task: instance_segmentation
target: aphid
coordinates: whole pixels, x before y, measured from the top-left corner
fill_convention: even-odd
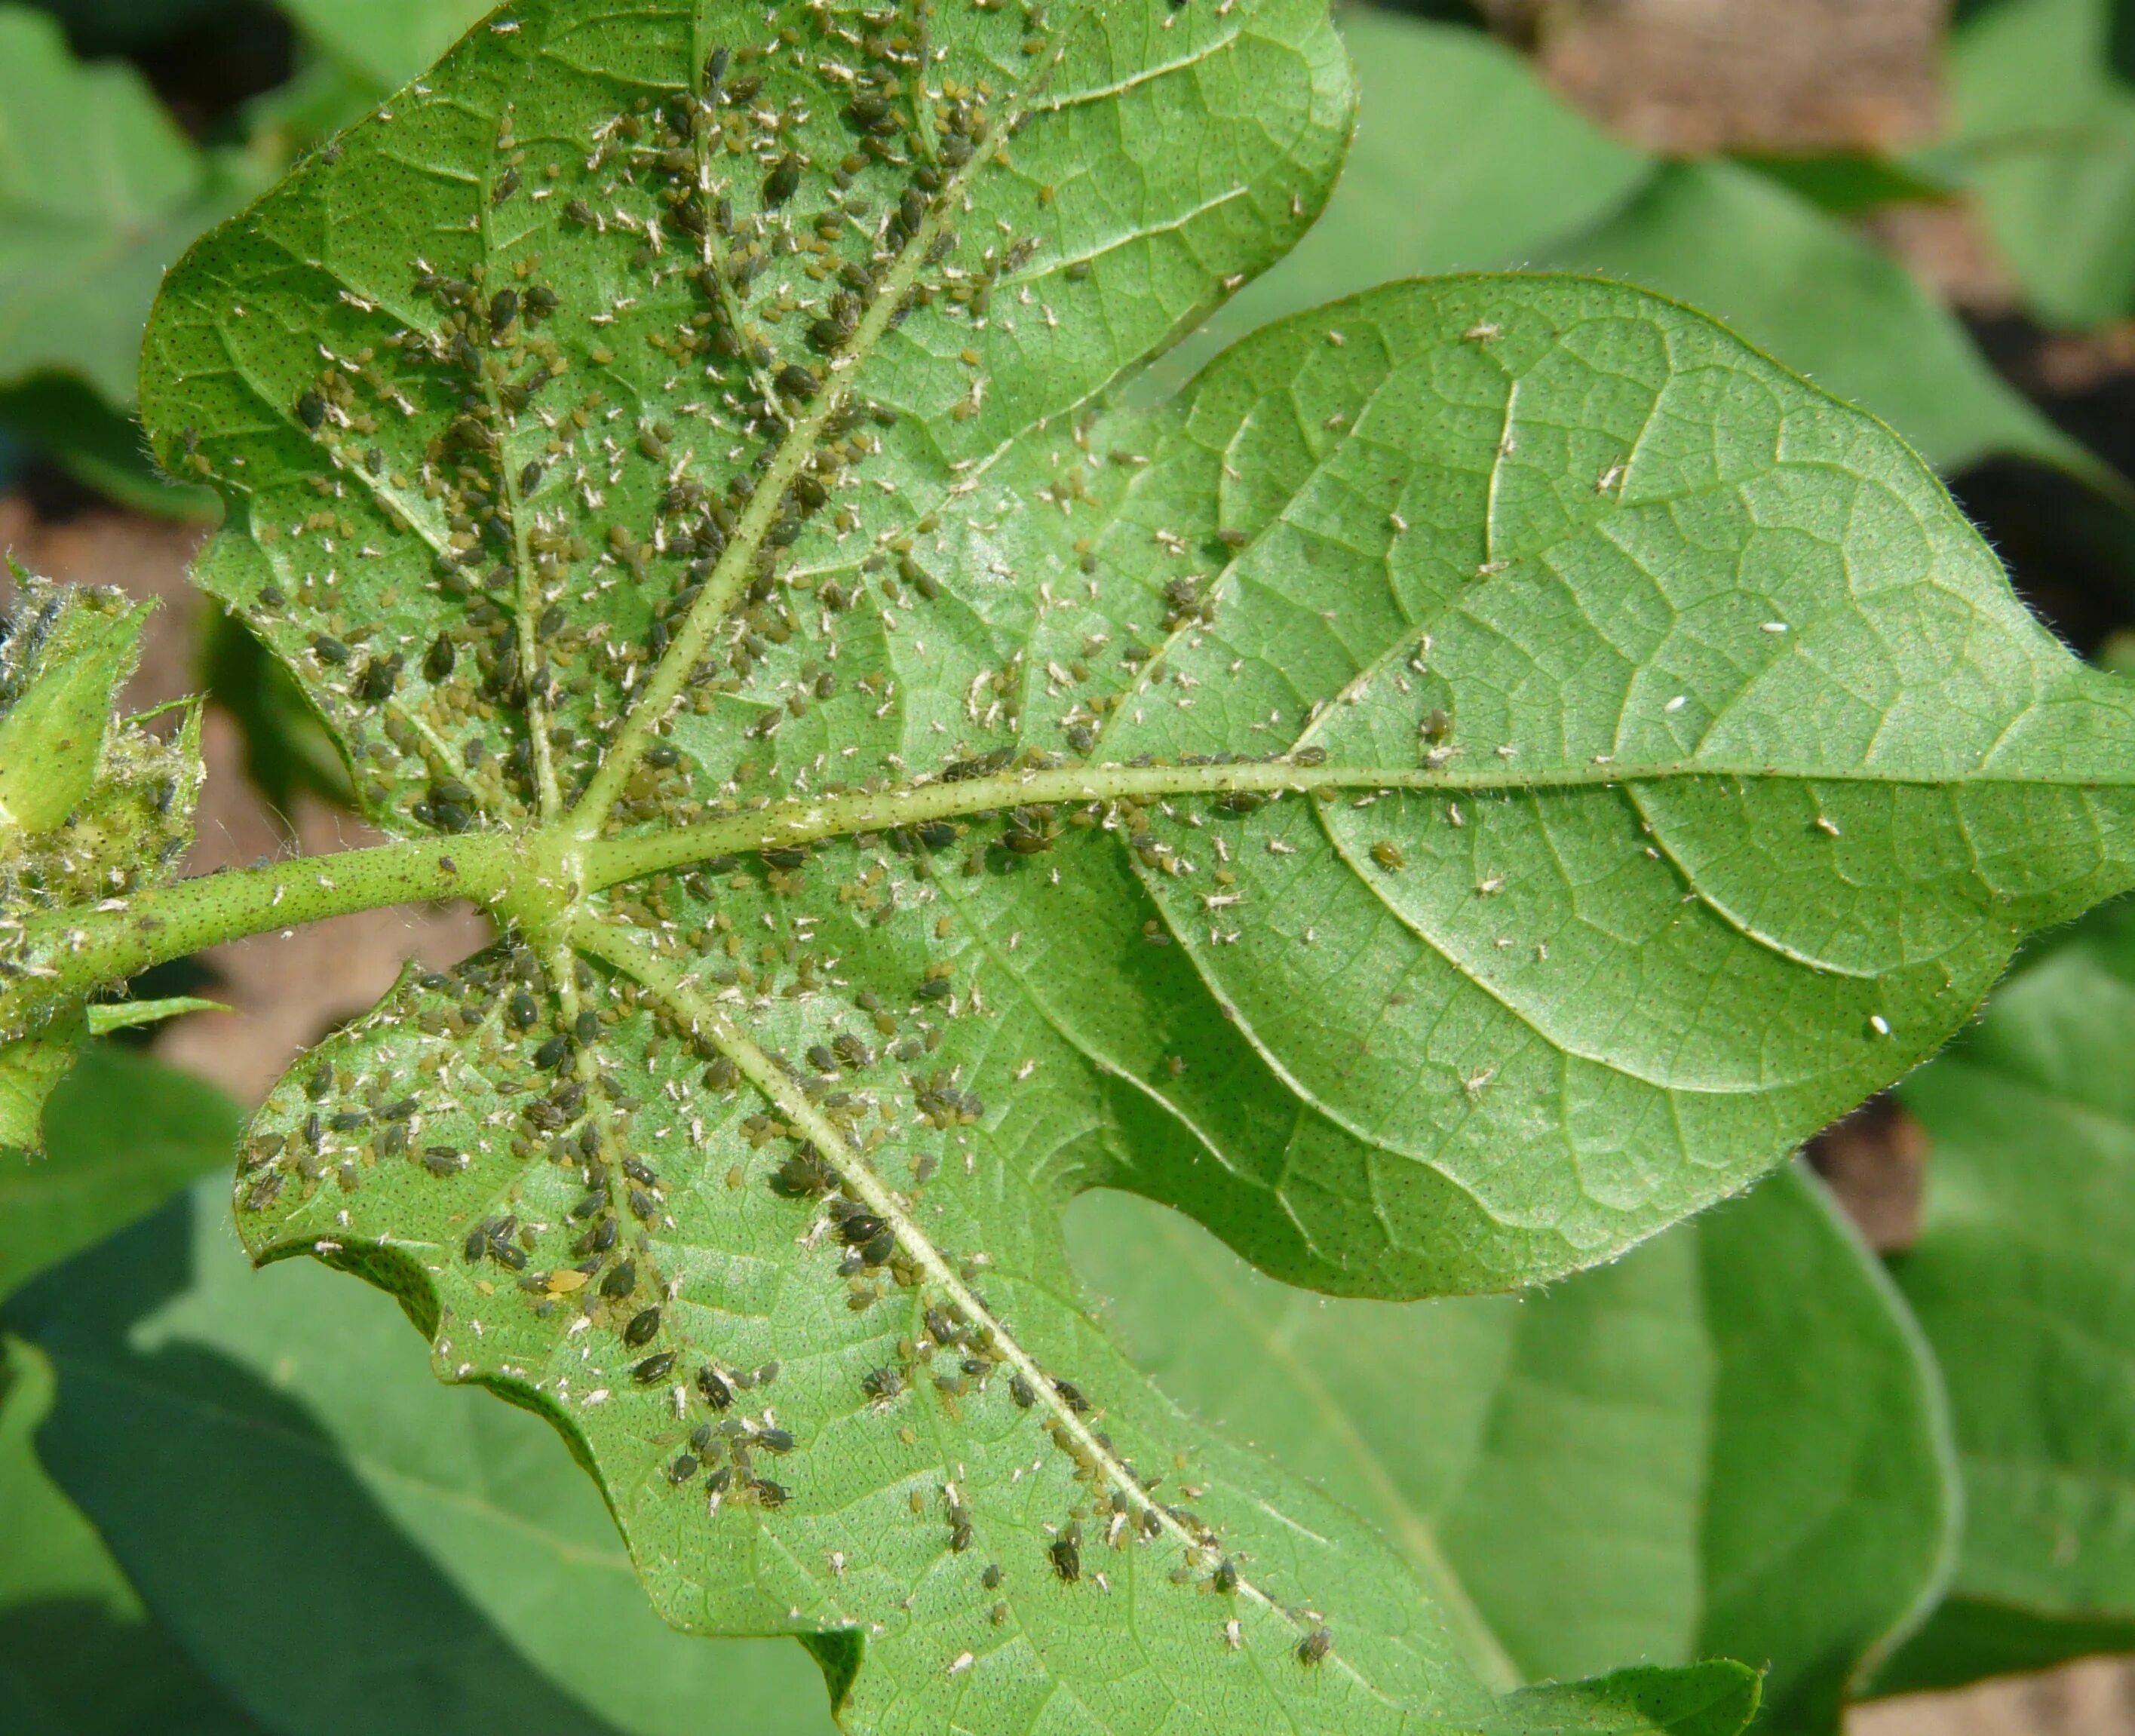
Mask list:
[[[456,650],[453,641],[447,634],[440,631],[426,653],[422,667],[425,678],[433,684],[441,682],[449,677],[455,665]]]
[[[774,377],[774,383],[782,394],[792,399],[806,399],[813,396],[820,386],[820,380],[813,370],[797,363],[789,363],[781,367]]]
[[[764,1506],[774,1508],[782,1506],[789,1498],[789,1492],[781,1484],[767,1479],[758,1478],[754,1480],[751,1487],[756,1499]]]
[[[485,1256],[488,1247],[488,1237],[487,1229],[477,1226],[467,1234],[463,1245],[463,1259],[469,1264],[479,1263]]]
[[[553,1070],[566,1061],[572,1054],[572,1041],[569,1037],[559,1034],[547,1040],[535,1051],[535,1065],[544,1070]]]
[[[683,1453],[676,1458],[667,1468],[666,1476],[670,1482],[678,1486],[685,1484],[693,1478],[700,1468],[700,1460],[688,1453]]]
[[[623,1335],[625,1344],[632,1348],[639,1347],[651,1342],[659,1331],[661,1319],[661,1310],[656,1306],[645,1309],[632,1318],[626,1327]]]
[[[869,1243],[888,1227],[881,1218],[864,1211],[848,1216],[839,1227],[840,1236],[847,1245],[857,1247]]]
[[[537,491],[545,474],[545,467],[540,462],[529,462],[522,470],[518,481],[519,492],[523,496],[531,496]]]
[[[325,634],[314,636],[312,646],[315,655],[322,663],[335,665],[343,665],[350,661],[351,654],[348,646],[338,640]]]
[[[671,1351],[658,1353],[637,1364],[632,1371],[633,1381],[641,1385],[654,1385],[664,1380],[671,1370],[676,1359],[676,1352]]]
[[[1333,1643],[1331,1633],[1324,1626],[1315,1628],[1298,1642],[1295,1655],[1301,1664],[1309,1666],[1319,1665],[1331,1652]]]
[[[1009,1389],[1012,1398],[1019,1408],[1029,1408],[1036,1403],[1036,1392],[1019,1373],[1010,1377]]]
[[[1082,1567],[1078,1533],[1072,1527],[1049,1545],[1048,1552],[1055,1573],[1063,1582],[1071,1584],[1077,1582],[1081,1577]]]
[[[516,290],[508,287],[498,291],[492,299],[490,310],[490,323],[493,331],[501,332],[517,322],[520,309],[520,296]]]
[[[1370,853],[1372,860],[1382,868],[1390,873],[1397,873],[1404,869],[1407,864],[1405,853],[1390,840],[1378,840],[1371,846]]]
[[[511,1023],[517,1028],[522,1031],[530,1028],[539,1018],[539,1007],[533,996],[525,989],[515,991],[510,1004],[509,1013]]]
[[[580,1011],[574,1022],[574,1034],[581,1047],[591,1047],[599,1037],[601,1028],[598,1013],[591,1008]]]
[[[1216,1569],[1212,1583],[1218,1593],[1227,1595],[1236,1593],[1241,1581],[1235,1563],[1230,1557],[1225,1557]]]
[[[636,1286],[637,1276],[633,1262],[625,1260],[612,1269],[603,1279],[601,1287],[601,1294],[604,1298],[612,1301],[624,1299],[632,1293]],[[656,1331],[657,1321],[656,1309],[654,1327]]]
[[[467,1167],[468,1160],[464,1153],[449,1146],[433,1145],[426,1148],[422,1162],[429,1173],[442,1178],[460,1173]]]
[[[997,1589],[1003,1582],[1005,1576],[1002,1569],[998,1564],[990,1564],[982,1571],[981,1584],[985,1589],[991,1590]]]
[[[777,207],[790,201],[799,188],[802,166],[801,160],[797,155],[789,152],[779,159],[765,180],[762,192],[763,204],[769,208]]]
[[[895,1367],[885,1365],[869,1371],[862,1379],[863,1389],[870,1399],[883,1402],[893,1400],[902,1395],[904,1385],[902,1375]]]
[[[299,418],[307,429],[316,433],[322,427],[327,415],[326,402],[317,393],[307,390],[300,396],[296,404]]]
[[[718,1370],[709,1364],[701,1366],[696,1375],[697,1387],[704,1401],[714,1410],[724,1410],[730,1407],[733,1400],[733,1388]]]
[[[1087,1400],[1072,1383],[1056,1377],[1052,1383],[1057,1393],[1067,1404],[1070,1410],[1078,1414],[1086,1414],[1089,1409]]]
[[[507,171],[496,184],[492,192],[491,201],[492,206],[501,206],[515,195],[522,182],[520,171],[515,168]]]
[[[777,1428],[763,1428],[755,1431],[755,1443],[774,1454],[782,1455],[792,1452],[796,1443],[794,1436],[788,1431]]]

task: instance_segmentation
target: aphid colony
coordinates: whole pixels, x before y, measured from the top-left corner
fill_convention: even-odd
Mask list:
[[[20,944],[19,916],[26,912],[119,898],[168,878],[191,842],[191,817],[200,778],[196,725],[189,721],[177,743],[165,743],[134,724],[114,724],[105,735],[98,757],[94,787],[60,826],[31,834],[17,820],[0,834],[0,980],[24,980],[24,966],[12,955]],[[99,588],[64,586],[17,572],[15,609],[0,617],[0,714],[15,706],[41,678],[78,656],[92,636],[116,626],[135,607],[120,592]]]
[[[445,832],[576,794],[642,679],[690,622],[697,656],[684,698],[700,711],[745,689],[766,659],[805,630],[782,572],[811,521],[827,515],[841,537],[860,525],[854,471],[877,452],[891,413],[852,394],[840,369],[915,308],[937,303],[983,318],[997,283],[1029,260],[1034,241],[984,246],[976,267],[958,267],[954,194],[1008,134],[1003,95],[986,82],[926,81],[922,44],[893,12],[840,18],[814,10],[815,48],[791,25],[767,42],[712,51],[690,91],[639,100],[593,129],[583,162],[499,123],[471,255],[451,268],[413,260],[409,283],[430,317],[327,356],[291,404],[293,425],[327,453],[332,468],[309,477],[319,509],[256,533],[293,576],[312,538],[324,554],[367,532],[371,512],[437,551],[428,588],[462,605],[456,619],[314,569],[257,592],[253,619],[296,663],[351,741],[366,799]],[[664,742],[647,755],[614,810],[617,819],[690,818],[689,762]],[[932,598],[941,588],[909,554],[917,530],[891,534],[863,566]],[[581,307],[559,289],[622,251],[640,292]],[[821,664],[758,720],[762,737],[835,689]],[[825,625],[860,598],[860,583],[808,582]],[[826,88],[849,148],[830,157],[821,123]],[[342,297],[383,325],[375,302]],[[1029,42],[1048,36],[1033,9]]]

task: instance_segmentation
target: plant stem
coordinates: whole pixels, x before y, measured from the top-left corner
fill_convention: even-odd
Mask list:
[[[525,871],[520,837],[494,833],[409,841],[199,878],[98,905],[38,915],[0,933],[0,974],[7,983],[0,1015],[10,1030],[20,1023],[12,1014],[20,1003],[82,993],[203,948],[254,935],[360,911],[438,899],[467,898],[490,904],[505,895]]]

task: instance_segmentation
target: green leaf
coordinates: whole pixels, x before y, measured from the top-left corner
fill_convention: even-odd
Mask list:
[[[30,644],[11,637],[6,710],[0,713],[0,845],[12,858],[25,853],[30,839],[53,832],[90,800],[103,770],[118,687],[138,660],[140,631],[152,605],[105,607],[95,594],[63,591],[25,599],[36,620],[50,626]]]
[[[1966,1492],[1965,1540],[1948,1602],[1876,1683],[1883,1691],[1947,1685],[2000,1671],[2036,1668],[2094,1651],[2135,1649],[2135,1543],[2124,1471],[2135,1445],[2135,1314],[2125,1280],[2128,1240],[2135,1231],[2135,1100],[2128,1086],[2129,1017],[2135,1013],[2135,912],[2123,903],[2099,914],[1997,991],[1982,1022],[1904,1086],[1904,1099],[1934,1139],[1924,1221],[1917,1245],[1895,1261],[1895,1272],[1945,1370]]]
[[[132,1587],[93,1528],[46,1475],[34,1453],[31,1438],[51,1407],[54,1383],[50,1365],[41,1354],[17,1339],[0,1337],[0,1533],[7,1541],[0,1555],[0,1694],[13,1736],[122,1736],[151,1729],[176,1736],[254,1736],[260,1729],[197,1671],[163,1627],[148,1618]]]
[[[1600,1262],[1768,1170],[1820,1124],[1939,1047],[2031,930],[2135,881],[2128,689],[2077,663],[2026,613],[1972,529],[1899,441],[1681,307],[1585,278],[1471,278],[1394,287],[1260,333],[1166,404],[1116,408],[1124,377],[1286,247],[1328,192],[1351,122],[1340,44],[1311,0],[882,13],[660,0],[533,0],[499,15],[173,272],[149,332],[144,412],[159,454],[215,479],[230,510],[198,574],[288,663],[347,749],[370,814],[409,844],[356,871],[469,876],[508,938],[453,972],[418,975],[296,1066],[254,1119],[235,1192],[255,1260],[312,1254],[396,1292],[449,1380],[487,1385],[555,1422],[599,1482],[658,1608],[697,1632],[810,1637],[854,1729],[1019,1728],[1056,1705],[1116,1731],[1179,1703],[1245,1729],[1457,1728],[1511,1714],[1470,1674],[1408,1564],[1334,1502],[1199,1429],[1155,1393],[1082,1310],[1057,1217],[1075,1192],[1110,1184],[1183,1206],[1269,1272],[1329,1290],[1390,1296],[1514,1286]]]
[[[196,997],[174,997],[149,1001],[93,1004],[87,1008],[87,1025],[91,1036],[106,1035],[115,1031],[143,1028],[192,1013],[207,1011],[232,1011],[226,1004]]]
[[[0,1157],[0,1299],[36,1274],[147,1212],[186,1184],[228,1163],[243,1119],[240,1110],[220,1092],[182,1073],[114,1046],[92,1045],[48,1106],[49,1155],[27,1162],[15,1152]]]
[[[2004,0],[1980,10],[1953,34],[1949,67],[1956,150],[1968,163],[1978,205],[1998,254],[2016,275],[2031,306],[2048,322],[2084,326],[2125,317],[2135,308],[2135,89],[2114,65],[2110,51],[2118,9],[2113,0]]]
[[[2032,457],[2098,481],[2107,475],[2097,458],[2049,422],[1992,370],[1958,321],[1887,254],[1758,171],[1723,161],[1669,165],[1619,215],[1594,231],[1552,250],[1555,263],[1623,277],[1702,307],[1824,387],[1885,418],[1939,469],[1950,473],[1997,452]]]
[[[53,584],[16,569],[16,605],[0,643],[0,906],[8,915],[0,931],[0,954],[14,954],[22,945],[22,916],[36,912],[97,902],[123,912],[128,895],[170,879],[191,836],[191,817],[201,774],[197,707],[190,706],[174,740],[152,735],[137,721],[114,718],[116,695],[138,659],[140,630],[151,605],[133,605],[116,590]],[[36,1151],[41,1107],[89,1031],[82,995],[58,991],[41,999],[35,991],[50,970],[4,955],[0,963],[15,992],[0,1047],[0,1144]]]
[[[333,57],[385,91],[395,89],[423,70],[477,20],[493,8],[487,0],[364,0],[352,6],[347,0],[278,0],[283,10]]]
[[[140,1586],[148,1605],[237,1700],[269,1727],[306,1735],[419,1729],[463,1736],[530,1727],[561,1736],[680,1736],[704,1729],[707,1707],[719,1708],[719,1726],[762,1736],[827,1736],[831,1727],[819,1673],[795,1646],[765,1641],[709,1643],[672,1632],[651,1612],[598,1496],[548,1429],[523,1412],[439,1385],[413,1356],[405,1323],[391,1302],[313,1267],[285,1266],[254,1274],[230,1237],[220,1189],[204,1188],[51,1275],[10,1308],[60,1369],[59,1404],[41,1438],[46,1460]],[[155,1477],[140,1475],[141,1442],[155,1443]]]
[[[236,206],[249,183],[240,157],[202,153],[184,137],[136,71],[119,63],[84,65],[73,60],[56,21],[26,6],[0,3],[0,387],[13,386],[45,371],[76,374],[120,411],[133,405],[140,331],[160,275],[192,235]]]
[[[1071,1246],[1135,1359],[1173,1398],[1327,1488],[1402,1545],[1449,1612],[1478,1666],[1505,1683],[1597,1673],[1618,1665],[1736,1656],[1766,1664],[1760,1730],[1834,1733],[1847,1687],[1938,1591],[1954,1540],[1956,1492],[1938,1378],[1887,1280],[1810,1179],[1789,1168],[1749,1195],[1535,1299],[1477,1298],[1404,1306],[1322,1300],[1263,1279],[1179,1216],[1115,1193],[1090,1197],[1069,1215]]]

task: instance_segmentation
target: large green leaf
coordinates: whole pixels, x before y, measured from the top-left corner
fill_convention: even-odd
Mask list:
[[[1905,1086],[1905,1100],[1934,1140],[1922,1233],[1895,1269],[1946,1372],[1967,1497],[1964,1545],[1949,1600],[1877,1685],[1891,1690],[1948,1684],[2002,1671],[2036,1668],[2089,1651],[2135,1649],[2135,1513],[2126,1471],[2135,1447],[2135,1292],[2130,1292],[2128,1249],[2135,1231],[2135,1090],[2131,1090],[2131,1020],[2135,1020],[2135,911],[2123,904],[2101,913],[1999,990],[1982,1023]]]
[[[1957,1497],[1938,1377],[1887,1280],[1811,1179],[1789,1168],[1750,1194],[1536,1299],[1483,1298],[1398,1305],[1314,1298],[1262,1278],[1182,1217],[1115,1193],[1092,1195],[1069,1214],[1071,1245],[1136,1359],[1171,1395],[1339,1495],[1402,1544],[1449,1609],[1480,1666],[1514,1680],[1578,1676],[1627,1663],[1733,1655],[1766,1663],[1762,1731],[1833,1734],[1847,1688],[1939,1591],[1954,1538]]]
[[[202,1677],[162,1627],[152,1621],[93,1527],[47,1478],[31,1448],[31,1434],[51,1406],[53,1380],[46,1359],[18,1340],[0,1337],[0,1695],[11,1736],[131,1736],[152,1730],[175,1736],[254,1736],[259,1727]]]
[[[119,410],[132,406],[142,326],[162,272],[191,237],[237,205],[248,180],[241,157],[201,152],[186,138],[136,71],[119,63],[82,65],[73,60],[57,22],[26,6],[0,3],[0,386],[17,385],[42,372],[78,375]]]
[[[790,1643],[695,1641],[662,1625],[648,1606],[598,1495],[549,1429],[528,1414],[437,1384],[409,1349],[406,1324],[391,1302],[316,1269],[287,1266],[254,1274],[229,1233],[222,1189],[203,1189],[47,1277],[11,1310],[59,1368],[59,1404],[38,1439],[56,1477],[101,1530],[155,1613],[252,1714],[292,1736],[409,1729],[470,1736],[526,1725],[559,1735],[680,1736],[712,1726],[760,1736],[824,1736],[831,1729],[819,1674]],[[154,1442],[154,1477],[141,1475],[142,1442]]]
[[[700,1632],[808,1636],[855,1729],[1135,1729],[1172,1707],[1183,1722],[1345,1731],[1743,1716],[1746,1678],[1724,1669],[1501,1705],[1469,1671],[1409,1564],[1339,1506],[1198,1427],[1158,1395],[1080,1308],[1058,1219],[1067,1197],[1101,1182],[1180,1204],[1271,1272],[1336,1291],[1392,1295],[1511,1286],[1594,1263],[1754,1178],[1828,1118],[1934,1050],[1982,994],[2022,936],[2133,881],[2128,694],[2041,630],[1929,472],[1888,433],[1673,303],[1582,278],[1462,278],[1377,292],[1261,333],[1155,408],[1105,408],[1111,387],[1287,246],[1328,191],[1351,118],[1340,45],[1312,0],[872,12],[681,0],[537,0],[505,11],[173,273],[150,329],[143,400],[158,452],[215,481],[230,510],[199,573],[297,672],[349,752],[369,811],[433,872],[487,891],[511,937],[453,972],[416,977],[292,1071],[254,1123],[236,1193],[255,1259],[314,1254],[399,1293],[446,1379],[487,1384],[554,1421],[598,1480],[661,1613]]]
[[[20,1288],[30,1277],[151,1210],[190,1181],[229,1163],[243,1118],[235,1105],[213,1088],[130,1052],[100,1045],[88,1048],[80,1066],[56,1090],[46,1109],[47,1156],[26,1160],[16,1153],[0,1156],[0,1299]]]
[[[2089,326],[2135,312],[2135,87],[2113,60],[2117,0],[2000,0],[1976,12],[1952,36],[1950,75],[1956,147],[1972,172],[1979,206],[1998,252],[2018,278],[2031,304],[2049,322]]]

